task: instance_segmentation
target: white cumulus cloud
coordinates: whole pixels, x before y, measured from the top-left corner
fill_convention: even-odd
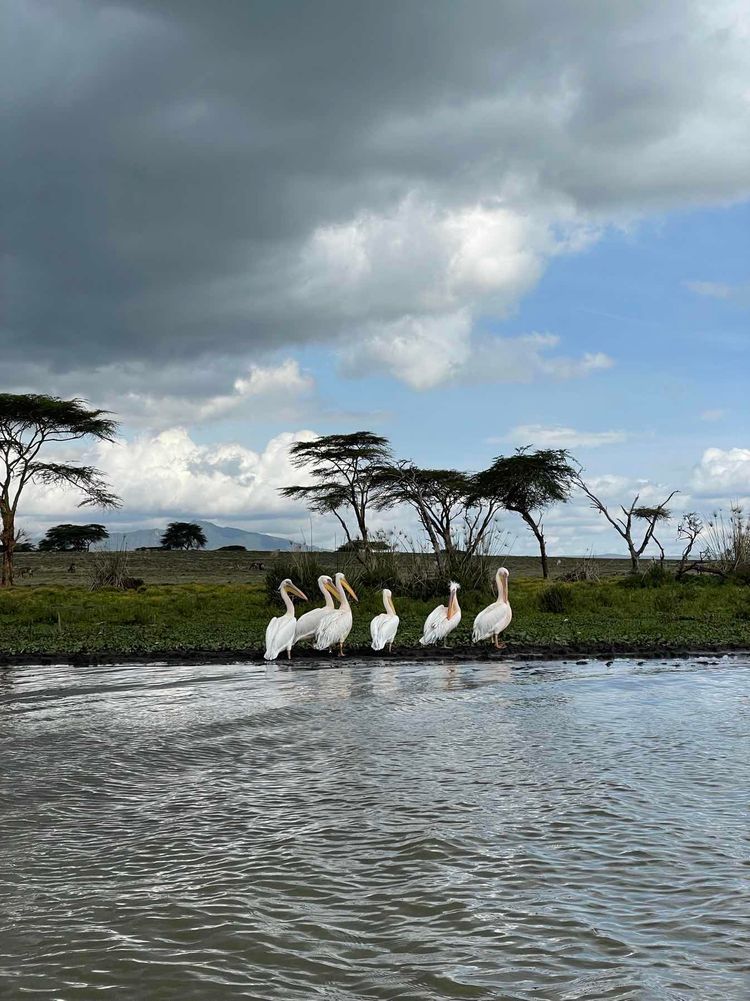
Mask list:
[[[585,353],[577,357],[552,353],[561,341],[555,334],[533,333],[516,337],[473,336],[470,317],[466,311],[423,319],[410,317],[379,327],[371,326],[341,352],[343,371],[352,377],[384,372],[420,391],[448,383],[471,384],[487,382],[510,383],[528,383],[541,378],[562,380],[581,377],[611,367],[615,362],[605,353]]]
[[[746,497],[750,496],[750,448],[736,447],[727,450],[714,447],[705,450],[699,463],[693,471],[691,485],[696,494],[707,498]]]
[[[284,432],[272,438],[260,453],[236,443],[202,444],[194,441],[184,428],[176,427],[156,434],[142,434],[126,442],[98,444],[76,457],[101,468],[123,502],[123,513],[134,519],[143,514],[150,517],[188,515],[215,518],[279,518],[296,509],[279,495],[278,487],[304,481],[289,460],[289,448],[296,441],[316,438],[314,431]],[[24,494],[23,517],[81,517],[77,507],[80,496],[70,489],[32,485]]]
[[[543,448],[572,448],[583,447],[592,448],[621,443],[629,437],[625,431],[582,431],[562,426],[518,425],[501,438],[490,439],[494,443],[505,441],[521,445],[528,444]]]

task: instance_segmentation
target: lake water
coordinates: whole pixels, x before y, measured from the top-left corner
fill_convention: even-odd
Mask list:
[[[372,662],[316,671],[244,666],[29,668],[0,671],[0,752],[4,775],[0,862],[0,993],[5,998],[94,999],[153,1001],[433,999],[746,1001],[750,991],[747,876],[750,701],[750,660],[723,658],[711,662],[467,664]]]

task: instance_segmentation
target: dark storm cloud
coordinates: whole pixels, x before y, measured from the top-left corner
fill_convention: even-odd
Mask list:
[[[734,7],[717,5],[715,23],[703,23],[695,6],[681,2],[527,2],[416,0],[406,3],[165,0],[115,3],[18,0],[10,5],[14,27],[4,62],[11,102],[5,126],[3,358],[54,370],[82,370],[114,362],[152,359],[161,366],[203,354],[250,356],[271,347],[333,337],[347,322],[388,322],[421,309],[428,280],[381,295],[379,248],[365,250],[367,272],[374,280],[341,308],[334,293],[341,256],[321,261],[309,253],[311,235],[324,227],[391,213],[415,194],[438,215],[497,198],[558,221],[561,205],[569,217],[598,222],[648,208],[741,196],[748,188],[747,78],[733,38]],[[441,287],[443,258],[430,256],[431,230],[424,225],[424,252]],[[539,273],[537,261],[509,286],[517,294]],[[453,310],[469,305],[474,291],[454,294]]]

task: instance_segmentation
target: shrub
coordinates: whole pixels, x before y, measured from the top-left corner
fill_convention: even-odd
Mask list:
[[[559,575],[558,580],[568,582],[588,581],[598,583],[601,578],[594,559],[589,556],[584,557],[570,569],[563,574]]]
[[[114,588],[123,589],[127,587],[126,583],[136,579],[130,577],[128,573],[128,552],[122,548],[117,550],[103,550],[96,553],[90,579],[90,587],[92,591],[107,588]]]
[[[750,563],[737,568],[731,575],[730,579],[735,583],[741,585],[750,586]]]
[[[314,601],[318,593],[317,578],[326,572],[319,562],[315,554],[308,552],[302,551],[287,553],[277,558],[272,567],[265,574],[265,584],[267,597],[270,602],[275,602],[278,598],[278,589],[282,581],[287,578],[291,579],[302,591],[306,593],[309,599]]]
[[[660,562],[653,562],[645,571],[631,574],[620,582],[623,587],[639,589],[646,588],[658,588],[670,583],[674,582],[674,575]]]
[[[544,612],[560,614],[570,611],[573,605],[573,592],[566,584],[556,583],[543,589],[539,594],[537,600],[539,609]]]

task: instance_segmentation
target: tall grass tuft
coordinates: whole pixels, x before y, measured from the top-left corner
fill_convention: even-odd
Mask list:
[[[320,563],[315,553],[303,550],[285,553],[277,558],[271,568],[265,574],[265,585],[268,602],[273,602],[277,600],[279,586],[284,579],[290,578],[313,602],[318,593],[317,578],[327,572]]]
[[[122,548],[115,550],[101,550],[96,553],[90,576],[90,590],[94,591],[109,588],[125,589],[132,580],[128,574],[128,551]]]
[[[723,576],[728,577],[736,575],[740,580],[750,578],[750,516],[746,516],[741,505],[733,503],[727,516],[721,511],[716,511],[704,528],[704,549],[701,555],[702,559],[711,565]]]

